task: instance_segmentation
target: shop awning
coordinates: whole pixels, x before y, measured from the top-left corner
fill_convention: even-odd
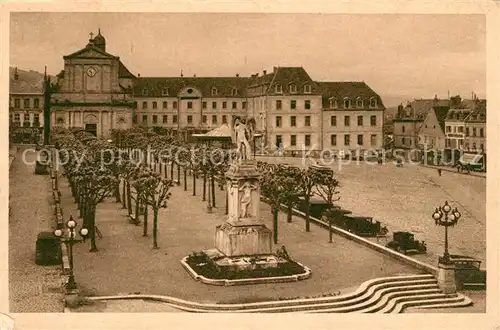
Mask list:
[[[464,153],[460,158],[458,162],[463,165],[479,165],[483,163],[483,155],[481,154],[470,154]]]

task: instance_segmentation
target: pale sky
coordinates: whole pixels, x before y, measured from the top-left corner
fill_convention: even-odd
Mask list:
[[[43,71],[46,64],[50,74],[56,74],[63,69],[63,57],[86,46],[90,32],[97,33],[98,26],[106,40],[106,51],[119,57],[132,73],[144,76],[179,76],[182,68],[184,76],[233,76],[237,73],[244,77],[265,70],[271,71],[274,66],[303,66],[314,81],[364,81],[381,95],[386,106],[392,106],[400,99],[447,97],[448,93],[469,99],[472,91],[482,98],[486,96],[486,78],[485,17],[481,15],[397,15],[297,14],[216,14],[194,13],[184,14],[160,13],[11,13],[10,65],[25,70]]]

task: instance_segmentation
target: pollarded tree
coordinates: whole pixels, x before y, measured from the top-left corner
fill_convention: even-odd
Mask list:
[[[158,218],[159,208],[167,208],[167,202],[171,195],[169,190],[173,185],[172,181],[161,177],[161,175],[143,167],[135,180],[134,179],[133,185],[136,190],[141,191],[142,196],[146,209],[149,205],[153,210],[153,248],[158,250]],[[147,235],[147,226],[145,231]]]
[[[278,244],[278,218],[281,207],[290,197],[288,190],[292,185],[297,185],[296,180],[293,176],[288,174],[286,166],[278,165],[279,166],[269,167],[262,173],[260,181],[261,183],[261,193],[267,200],[270,205],[273,219],[273,236],[274,244]]]
[[[98,250],[96,244],[95,217],[97,205],[103,201],[107,197],[112,195],[115,190],[118,183],[117,179],[110,170],[96,165],[93,160],[86,160],[80,164],[75,173],[78,184],[85,187],[82,192],[85,203],[84,223],[87,225],[90,233],[90,241],[91,243],[90,252],[94,252]]]
[[[330,244],[333,241],[332,236],[332,225],[333,217],[337,215],[340,209],[333,204],[341,198],[337,196],[339,193],[338,189],[339,187],[339,182],[334,177],[332,172],[330,173],[326,172],[319,175],[318,185],[316,187],[317,194],[328,204],[327,208],[324,212],[328,221],[329,227],[329,240]]]
[[[310,167],[306,169],[301,169],[300,177],[299,175],[298,180],[298,188],[300,196],[304,199],[305,209],[305,227],[307,232],[311,231],[310,230],[310,200],[315,194],[315,188],[321,180],[322,174],[320,170]]]

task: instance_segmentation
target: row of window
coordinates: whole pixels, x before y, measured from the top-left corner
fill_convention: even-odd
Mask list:
[[[169,96],[170,94],[169,88],[167,87],[163,88],[162,89],[162,96]],[[219,94],[217,87],[212,87],[211,90],[211,95],[214,96],[218,96]],[[238,96],[239,94],[238,89],[236,88],[232,88],[231,91],[231,95],[234,96]],[[145,96],[149,95],[148,94],[148,90],[144,88],[142,91],[142,95]],[[190,88],[186,91],[190,94],[193,93],[193,89],[191,88]]]
[[[344,146],[351,146],[351,134],[344,134],[343,138]],[[364,146],[364,135],[358,133],[357,138],[357,146]],[[377,146],[377,135],[373,133],[370,137],[370,146]],[[280,148],[283,144],[283,135],[276,135],[276,146]],[[330,137],[330,142],[331,146],[337,146],[337,135],[333,133]],[[311,135],[307,134],[304,137],[304,146],[311,146]],[[297,135],[290,135],[290,146],[297,146]]]
[[[235,101],[231,102],[231,109],[239,109],[238,104],[239,102]],[[143,110],[148,108],[148,104],[147,100],[142,102],[142,106]],[[193,102],[188,100],[187,104],[187,108],[189,109],[193,109]],[[162,108],[164,109],[168,109],[168,105],[169,105],[167,101],[163,101],[162,104]],[[174,109],[178,109],[178,103],[179,102],[176,101],[172,102],[172,108]],[[241,101],[241,109],[246,109],[247,105],[247,101],[243,101],[242,103]],[[152,103],[152,109],[157,109],[158,107],[158,102],[154,101]],[[203,109],[207,109],[209,104],[205,101],[202,102],[202,107]],[[212,109],[217,109],[218,104],[216,103],[218,102],[211,102],[211,105]],[[222,108],[226,110],[228,106],[228,102],[224,101],[222,103]]]
[[[311,125],[311,116],[305,116],[304,119],[304,126],[306,127],[310,127]],[[290,126],[292,127],[296,127],[297,125],[297,123],[296,116],[290,116]],[[276,120],[275,123],[277,128],[282,127],[282,117],[280,116],[276,116]]]
[[[283,86],[280,84],[278,83],[274,85],[274,89],[275,93],[279,94],[283,93]],[[288,85],[288,92],[291,93],[297,93],[297,86],[294,84],[292,83]],[[310,94],[311,92],[311,85],[307,84],[303,86],[303,90],[304,94]]]
[[[38,114],[34,114],[33,117],[33,122],[31,126],[30,119],[30,115],[28,114],[23,114],[23,126],[26,127],[34,126],[35,127],[39,127],[40,125],[40,115]],[[21,119],[19,112],[12,115],[14,116],[10,115],[11,121],[15,122],[16,123],[20,123]]]
[[[355,103],[355,108],[364,108],[365,104],[366,103],[362,100],[358,98],[354,104],[351,99],[347,98],[344,98],[343,103],[343,107],[346,108],[353,108]],[[371,97],[369,101],[369,107],[372,108],[376,108],[377,106],[377,101],[375,97]],[[330,108],[338,108],[338,101],[335,99],[331,99],[329,100],[330,106]]]
[[[275,102],[276,110],[280,110],[283,108],[283,104],[282,100],[276,100]],[[295,109],[297,108],[297,101],[295,100],[290,100],[290,109],[294,110]],[[304,108],[308,110],[309,109],[311,109],[311,101],[309,100],[304,100]]]
[[[468,136],[473,136],[473,137],[477,136],[477,130],[474,126],[471,131],[469,127],[466,127],[465,130],[465,135]],[[464,127],[462,126],[453,126],[453,133],[463,133],[464,131]],[[479,137],[484,137],[484,128],[479,128]],[[446,126],[446,131],[447,133],[451,133],[452,131],[452,127],[450,126]],[[471,133],[472,131],[472,135]]]
[[[31,99],[25,99],[23,100],[24,108],[30,108],[31,106]],[[21,103],[21,99],[17,98],[15,98],[14,101],[14,107],[16,108],[20,108]],[[40,104],[38,97],[33,100],[33,108],[39,108]]]
[[[169,116],[167,115],[163,115],[161,116],[162,124],[168,124],[169,122]],[[159,122],[159,116],[157,115],[152,115],[152,124],[158,124]],[[211,123],[214,124],[218,124],[218,116],[216,115],[212,115],[211,118]],[[173,114],[171,120],[171,124],[177,124],[178,122],[178,116]],[[142,124],[148,124],[148,115],[142,115]],[[221,125],[222,124],[226,124],[228,123],[228,119],[226,115],[222,115]],[[193,124],[193,116],[191,115],[187,115],[187,124]],[[207,125],[208,121],[208,116],[203,114],[202,119],[202,123]]]
[[[370,126],[376,126],[377,124],[377,119],[376,115],[372,115],[371,117],[370,115]],[[357,126],[363,126],[364,124],[364,116],[360,115],[358,116],[357,117]],[[351,120],[351,116],[344,116],[344,126],[348,127],[349,125],[350,127]],[[337,126],[337,116],[331,116],[330,119],[330,126]]]
[[[477,146],[477,145],[474,141],[472,144],[472,148],[470,148],[471,145],[467,142],[463,143],[465,142],[463,140],[459,140],[457,141],[454,139],[445,139],[445,147],[448,148],[456,147],[458,141],[458,147],[460,148],[462,147],[467,150],[480,150],[484,150],[484,144],[480,144],[480,148],[478,149]]]

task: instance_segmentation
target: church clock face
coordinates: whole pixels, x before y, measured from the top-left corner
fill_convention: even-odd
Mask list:
[[[92,77],[96,75],[97,71],[94,67],[89,67],[86,72],[88,76]]]

